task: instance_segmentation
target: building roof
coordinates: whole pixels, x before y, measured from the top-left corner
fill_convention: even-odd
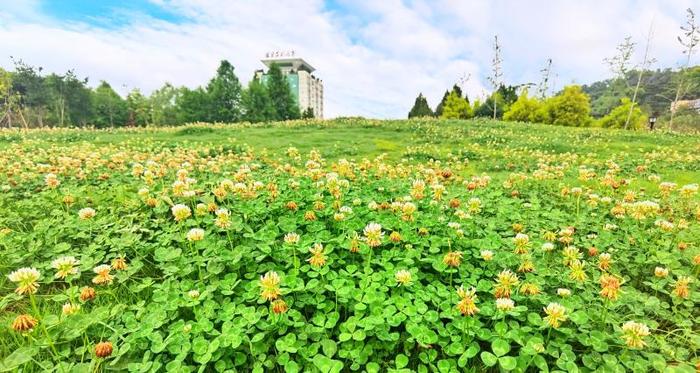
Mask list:
[[[297,71],[302,70],[306,71],[310,73],[316,69],[309,64],[301,58],[287,57],[279,57],[275,58],[265,58],[260,61],[268,67],[268,68],[274,63],[281,67],[290,67]]]

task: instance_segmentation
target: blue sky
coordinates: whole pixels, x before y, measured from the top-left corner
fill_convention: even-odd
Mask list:
[[[628,34],[641,45],[652,21],[655,27],[651,51],[658,61],[653,67],[675,67],[682,58],[680,45],[675,39],[685,18],[685,9],[694,5],[699,14],[698,2],[690,0],[657,0],[577,1],[433,0],[332,1],[308,0],[282,1],[272,0],[242,1],[190,0],[6,0],[0,9],[0,67],[12,68],[11,55],[50,72],[62,72],[72,69],[95,85],[103,78],[122,94],[137,87],[147,94],[166,82],[193,87],[203,84],[211,77],[219,61],[225,58],[233,63],[241,80],[246,83],[256,69],[262,68],[260,60],[268,50],[293,49],[317,69],[316,74],[324,81],[326,116],[355,115],[384,118],[405,117],[419,91],[424,93],[434,108],[445,90],[464,76],[470,77],[462,87],[472,98],[482,96],[488,91],[492,40],[497,33],[502,44],[504,81],[509,84],[536,83],[548,58],[553,58],[554,90],[571,83],[585,83],[611,76],[602,60],[614,53],[616,45]],[[638,52],[634,57],[637,63],[641,57]]]

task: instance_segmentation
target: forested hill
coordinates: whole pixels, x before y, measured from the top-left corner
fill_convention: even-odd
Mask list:
[[[681,75],[678,71],[669,68],[661,70],[644,71],[637,100],[646,112],[652,113],[657,112],[662,115],[669,111],[672,102],[675,97]],[[639,75],[639,71],[629,71],[624,80],[618,80],[614,78],[595,82],[591,84],[582,86],[584,92],[591,97],[591,116],[600,117],[606,115],[615,107],[619,105],[620,97],[631,97]],[[685,73],[684,84],[681,93],[681,99],[700,99],[700,65],[689,68]]]

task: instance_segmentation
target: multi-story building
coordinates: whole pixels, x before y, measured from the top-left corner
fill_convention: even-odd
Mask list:
[[[287,78],[289,85],[302,113],[303,113],[309,108],[313,109],[314,117],[323,119],[323,82],[312,74],[315,69],[309,64],[301,58],[294,57],[293,52],[281,54],[270,53],[260,61],[269,68],[272,64],[276,64]],[[255,76],[265,81],[268,73],[262,70],[257,70]]]

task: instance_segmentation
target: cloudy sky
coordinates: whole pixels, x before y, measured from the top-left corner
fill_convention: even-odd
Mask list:
[[[493,37],[497,34],[502,44],[504,81],[511,84],[538,82],[547,59],[552,57],[556,88],[573,82],[586,83],[610,76],[602,60],[614,54],[616,45],[628,34],[640,44],[635,59],[639,61],[643,42],[650,25],[654,25],[652,53],[658,61],[654,67],[676,67],[683,57],[676,38],[685,19],[685,9],[691,7],[700,14],[700,4],[695,0],[607,0],[603,1],[437,0],[433,1],[369,0],[220,1],[202,0],[0,0],[0,67],[12,68],[11,56],[58,74],[72,68],[81,76],[87,76],[92,86],[105,79],[122,95],[136,87],[147,93],[167,82],[193,87],[204,84],[213,74],[220,59],[227,59],[233,63],[241,80],[247,83],[267,51],[293,49],[317,69],[316,74],[324,81],[326,117],[353,115],[383,118],[405,117],[419,91],[423,92],[434,108],[445,89],[466,76],[470,78],[463,86],[471,97],[483,96],[487,90]]]

